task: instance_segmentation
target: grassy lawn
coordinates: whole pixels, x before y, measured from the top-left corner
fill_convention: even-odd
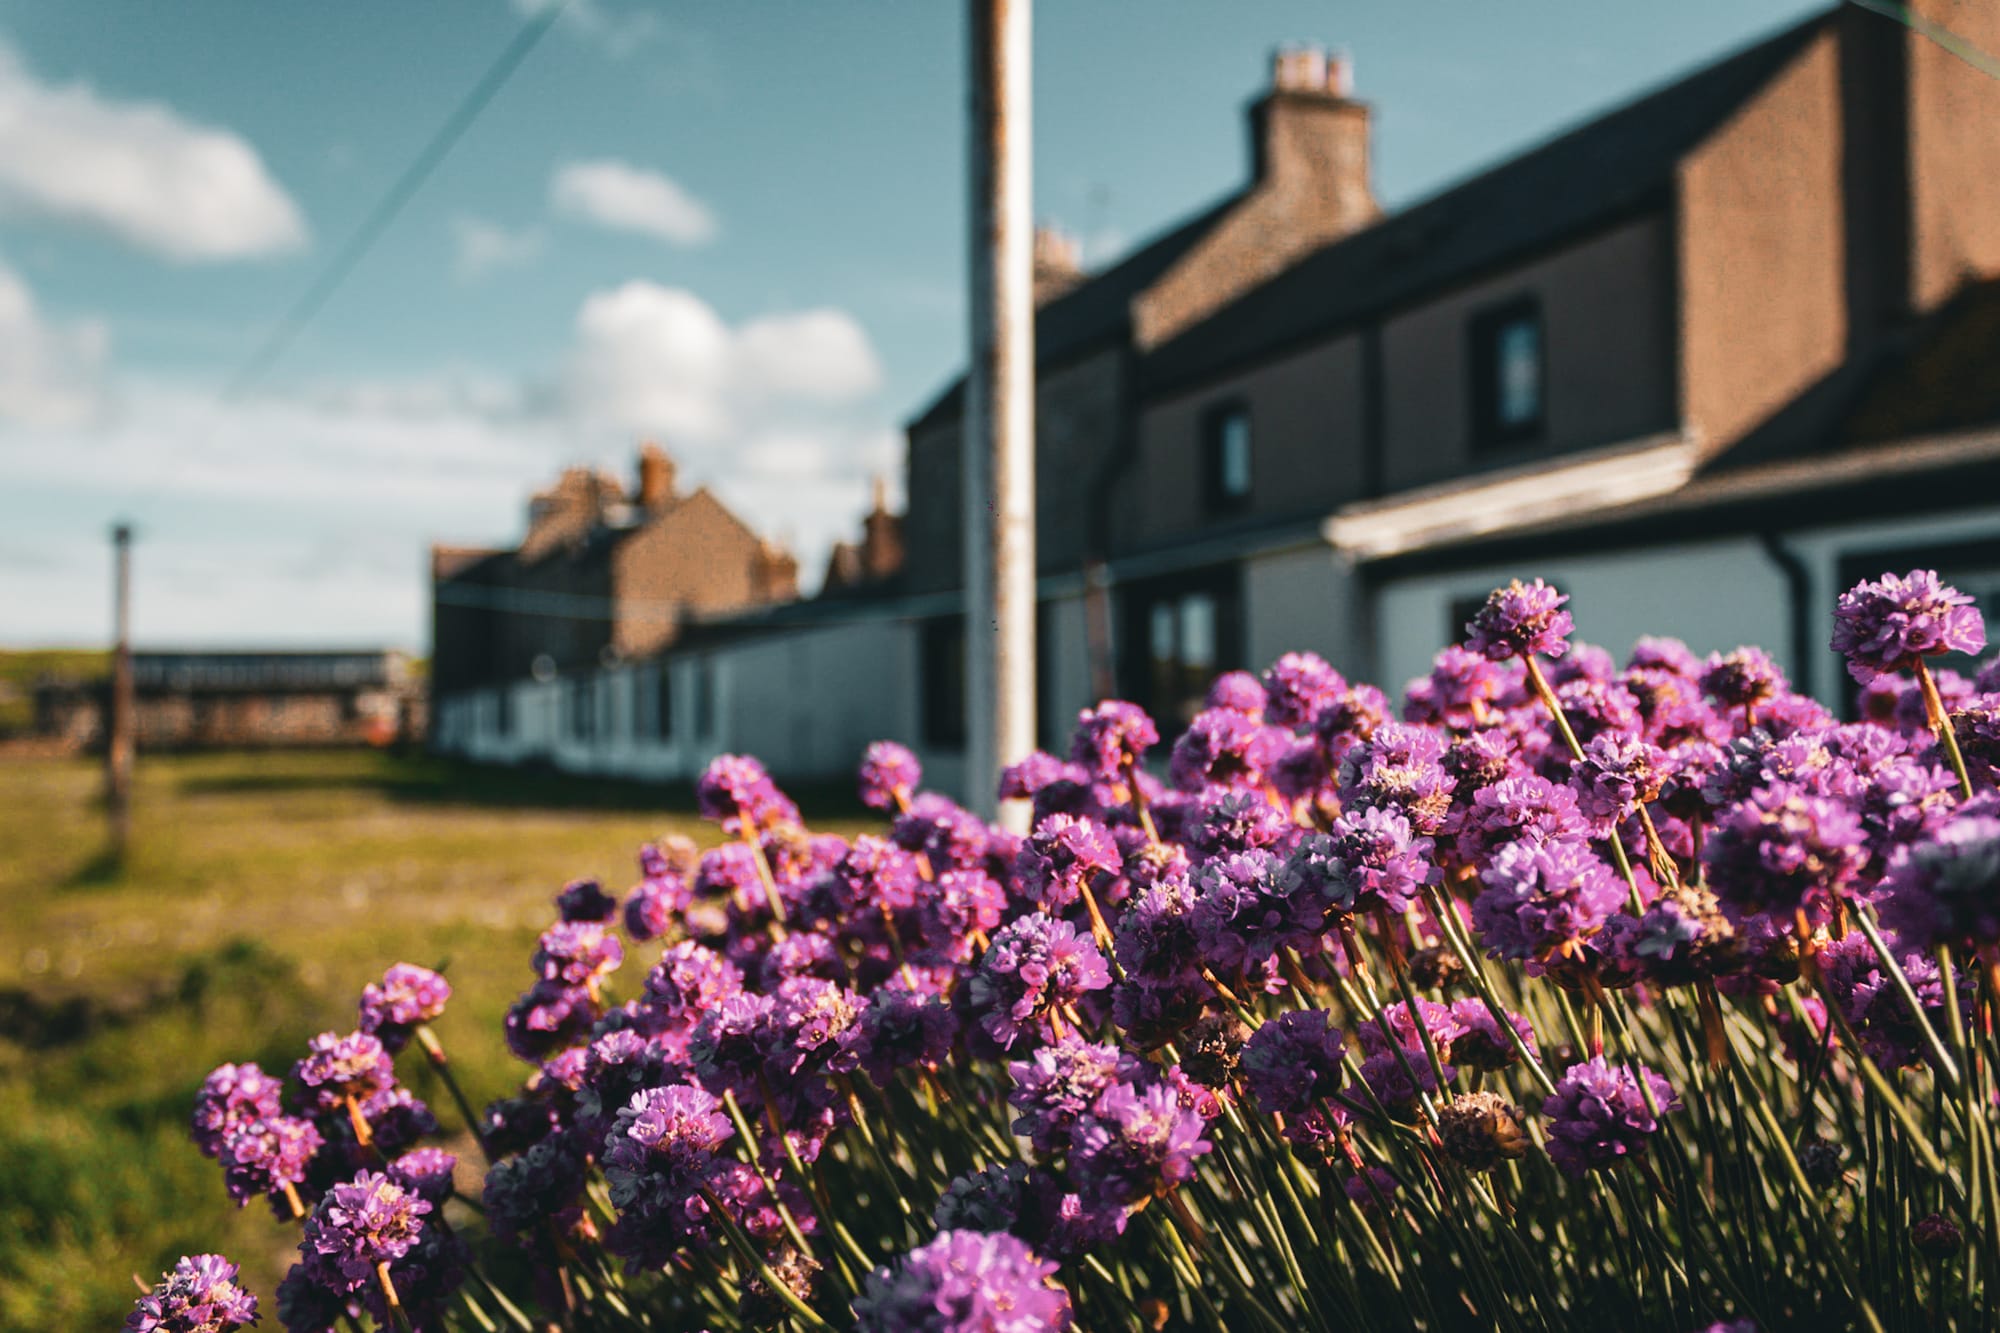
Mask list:
[[[527,958],[563,881],[588,874],[619,894],[634,881],[639,843],[673,829],[713,841],[685,797],[614,784],[465,770],[426,759],[359,752],[141,757],[133,854],[122,868],[104,856],[94,765],[70,760],[0,762],[0,1238],[0,1328],[117,1327],[132,1298],[131,1273],[151,1279],[179,1253],[224,1249],[243,1262],[258,1292],[268,1297],[296,1239],[258,1207],[239,1214],[225,1199],[218,1171],[186,1142],[186,1114],[202,1076],[223,1060],[258,1059],[271,1073],[286,1071],[311,1033],[352,1027],[359,988],[398,959],[445,967],[457,993],[438,1029],[476,1102],[501,1094],[522,1076],[499,1042],[499,1016],[528,979]],[[458,1118],[420,1060],[405,1060],[402,1071],[450,1130]]]

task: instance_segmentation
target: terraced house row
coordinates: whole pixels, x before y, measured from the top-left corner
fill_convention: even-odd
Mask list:
[[[1213,673],[1310,648],[1351,674],[1395,684],[1419,673],[1489,587],[1515,574],[1545,576],[1570,591],[1582,635],[1621,653],[1641,631],[1677,633],[1698,650],[1771,643],[1796,681],[1834,700],[1844,685],[1827,645],[1826,607],[1862,572],[1934,566],[1959,587],[2000,602],[2000,82],[1912,28],[1850,6],[1813,16],[1411,206],[1385,214],[1370,190],[1370,106],[1353,95],[1346,63],[1312,50],[1282,51],[1249,114],[1252,170],[1243,186],[1099,272],[1082,273],[1059,236],[1037,243],[1040,694],[1046,743],[1059,744],[1079,706],[1116,691],[1174,725]],[[438,563],[436,744],[481,759],[660,777],[692,775],[716,751],[751,750],[794,779],[845,773],[867,740],[890,736],[916,745],[942,788],[953,788],[963,740],[959,472],[962,386],[953,384],[909,421],[905,514],[876,513],[812,600],[789,599],[748,542],[728,562],[745,593],[730,607],[675,615],[672,631],[618,653],[598,641],[510,656],[467,646],[449,559]],[[1941,1],[1917,8],[1980,48],[2000,52],[2000,10]]]

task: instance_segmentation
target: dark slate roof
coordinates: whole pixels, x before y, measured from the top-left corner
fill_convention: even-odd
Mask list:
[[[1091,276],[1039,309],[1036,316],[1036,359],[1039,366],[1052,366],[1109,339],[1126,335],[1132,301],[1153,285],[1244,197],[1239,193],[1231,195],[1137,248],[1106,270]],[[957,416],[962,409],[964,379],[961,374],[908,425],[915,430]]]
[[[1738,109],[1832,20],[1828,10],[1579,127],[1310,255],[1150,353],[1140,368],[1142,390],[1169,393],[1348,326],[1580,234],[1665,203],[1677,163]]]

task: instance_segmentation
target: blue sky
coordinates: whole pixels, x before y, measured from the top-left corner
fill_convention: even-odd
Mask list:
[[[542,0],[347,0],[340,4],[0,2],[0,644],[100,641],[107,626],[105,528],[122,513],[139,523],[136,628],[141,643],[424,643],[429,541],[503,542],[517,535],[526,494],[567,462],[626,467],[637,439],[655,436],[760,528],[793,544],[815,578],[828,542],[855,525],[874,474],[899,472],[899,428],[963,358],[963,6],[953,0],[577,1],[326,308],[251,393],[222,403],[220,390]],[[1237,185],[1247,171],[1243,105],[1261,86],[1272,46],[1307,39],[1346,48],[1375,118],[1376,191],[1394,208],[1810,10],[1788,0],[1691,0],[1676,6],[1417,0],[1367,6],[1284,0],[1044,0],[1036,16],[1036,212],[1078,233],[1096,264]]]

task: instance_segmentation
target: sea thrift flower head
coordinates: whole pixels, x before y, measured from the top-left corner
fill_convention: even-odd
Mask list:
[[[1982,619],[1973,598],[1941,583],[1934,570],[1915,570],[1902,577],[1886,574],[1880,581],[1864,581],[1839,597],[1831,648],[1848,659],[1850,675],[1865,685],[1880,675],[1912,670],[1926,657],[1949,652],[1976,654],[1985,647],[1986,638]]]
[[[891,741],[877,741],[867,747],[858,771],[860,799],[871,809],[891,810],[908,801],[921,782],[921,767],[915,755],[906,747]]]
[[[1547,1133],[1549,1156],[1565,1173],[1579,1178],[1590,1171],[1611,1167],[1627,1157],[1643,1154],[1659,1125],[1658,1116],[1681,1108],[1672,1088],[1664,1078],[1644,1066],[1611,1065],[1601,1056],[1570,1067],[1559,1081],[1556,1090],[1543,1104],[1542,1114],[1548,1121]]]
[[[1879,880],[1904,849],[1928,839],[1941,829],[1959,808],[1959,787],[1953,774],[1946,767],[1901,757],[1884,764],[1868,777],[1856,806],[1867,839],[1868,865],[1865,878]]]
[[[1685,883],[1664,888],[1638,917],[1620,913],[1607,924],[1612,954],[1635,976],[1661,986],[1685,985],[1721,974],[1735,964],[1739,956],[1735,929],[1723,914],[1713,893],[1697,885]]]
[[[781,823],[798,823],[798,809],[779,791],[760,762],[751,757],[725,754],[714,758],[696,784],[696,806],[702,817],[718,822],[726,833],[740,834],[746,820],[752,830],[762,830]]]
[[[781,984],[773,997],[771,1046],[767,1054],[767,1065],[793,1076],[820,1065],[835,1053],[832,1046],[854,1027],[867,1003],[845,987],[819,977],[792,977]]]
[[[344,1035],[326,1031],[310,1040],[308,1055],[297,1063],[293,1073],[306,1087],[315,1107],[324,1110],[340,1107],[348,1097],[359,1101],[394,1083],[394,1066],[380,1039],[360,1031]]]
[[[1983,947],[2000,943],[2000,819],[1990,814],[1967,814],[1951,821],[1927,839],[1907,849],[1891,872],[1882,914],[1901,942],[1912,948],[1931,949],[1941,944]]]
[[[1400,1187],[1400,1183],[1394,1175],[1384,1168],[1369,1166],[1360,1171],[1346,1176],[1342,1181],[1343,1191],[1351,1202],[1364,1213],[1374,1213],[1389,1201]]]
[[[1802,909],[1815,924],[1830,917],[1834,898],[1852,887],[1866,860],[1861,822],[1844,804],[1782,784],[1762,788],[1720,813],[1702,848],[1710,885],[1732,920],[1764,912],[1786,921]]]
[[[1577,808],[1577,796],[1570,788],[1533,774],[1507,778],[1475,793],[1471,804],[1458,813],[1454,848],[1460,861],[1472,866],[1484,866],[1510,845],[1578,841],[1590,833],[1590,825]]]
[[[1701,690],[1723,708],[1760,708],[1784,691],[1787,685],[1783,674],[1769,656],[1760,648],[1745,646],[1726,654],[1714,653],[1708,657],[1697,679]]]
[[[1524,773],[1516,761],[1518,747],[1515,738],[1504,728],[1498,726],[1479,731],[1469,732],[1453,740],[1442,761],[1445,769],[1456,781],[1454,796],[1460,804],[1469,801],[1480,790]]]
[[[1196,889],[1184,872],[1168,876],[1138,893],[1126,906],[1115,929],[1114,950],[1119,962],[1129,974],[1165,979],[1196,967],[1202,959],[1201,939],[1194,920]]]
[[[587,986],[618,966],[623,960],[622,946],[616,936],[607,934],[602,921],[564,921],[544,931],[530,965],[543,980],[575,987]]]
[[[258,1322],[257,1298],[236,1283],[240,1267],[218,1254],[204,1254],[180,1258],[150,1291],[141,1297],[123,1324],[128,1333],[227,1333]]]
[[[311,1271],[330,1288],[354,1291],[375,1281],[377,1264],[398,1261],[416,1245],[433,1206],[418,1194],[377,1171],[362,1170],[349,1183],[334,1185],[306,1219],[300,1249]]]
[[[897,818],[892,827],[892,839],[907,851],[924,853],[935,872],[951,868],[972,869],[982,866],[988,852],[990,837],[989,827],[976,816],[944,797],[926,793],[915,798],[908,813]]]
[[[555,900],[560,919],[567,922],[585,922],[608,923],[617,911],[617,901],[604,891],[599,881],[592,878],[581,878],[568,882],[559,892]]]
[[[1407,689],[1403,714],[1405,721],[1430,723],[1461,729],[1481,724],[1488,710],[1502,695],[1508,683],[1498,664],[1480,653],[1452,644],[1436,654],[1430,674],[1412,681]]]
[[[1022,1113],[1013,1121],[1013,1133],[1029,1139],[1040,1153],[1054,1156],[1069,1149],[1072,1130],[1109,1087],[1142,1079],[1147,1066],[1113,1046],[1090,1043],[1071,1033],[1057,1041],[1038,1050],[1027,1060],[1010,1062],[1008,1068],[1016,1086],[1007,1101]]]
[[[976,870],[950,870],[938,875],[918,901],[916,927],[918,936],[932,961],[967,962],[974,946],[972,936],[975,931],[989,934],[998,927],[1006,908],[1007,896],[1005,888],[985,872]]]
[[[1112,992],[1112,1021],[1130,1042],[1142,1050],[1151,1050],[1178,1039],[1205,1011],[1216,996],[1214,988],[1197,973],[1189,971],[1165,977],[1133,975],[1116,984]]]
[[[1202,1116],[1182,1106],[1174,1088],[1161,1083],[1143,1089],[1122,1081],[1104,1090],[1072,1139],[1071,1168],[1085,1199],[1104,1207],[1127,1207],[1164,1195],[1193,1176],[1195,1159],[1211,1150]]]
[[[758,977],[762,991],[772,991],[785,981],[794,977],[812,976],[831,981],[845,979],[847,975],[837,943],[825,935],[803,931],[797,931],[772,945],[761,961]]]
[[[1290,1116],[1308,1111],[1339,1090],[1344,1080],[1343,1056],[1347,1053],[1341,1032],[1330,1024],[1330,1016],[1323,1010],[1313,1009],[1286,1012],[1260,1025],[1241,1048],[1239,1070],[1251,1097],[1263,1113]]]
[[[1665,761],[1663,752],[1643,740],[1608,732],[1597,736],[1586,745],[1583,757],[1572,762],[1570,786],[1577,799],[1578,811],[1604,831],[1658,795]]]
[[[518,998],[505,1017],[503,1028],[509,1048],[518,1058],[535,1063],[585,1038],[596,1019],[597,1009],[586,990],[550,981],[538,981]]]
[[[1328,834],[1309,834],[1294,847],[1280,875],[1289,890],[1317,895],[1330,910],[1345,914],[1387,912],[1400,914],[1416,900],[1424,886],[1438,882],[1441,873],[1431,860],[1432,840],[1414,834],[1407,818],[1397,809],[1365,808],[1342,813]]]
[[[360,1031],[378,1037],[391,1052],[401,1049],[416,1025],[433,1021],[442,1014],[451,994],[451,987],[442,975],[428,969],[400,962],[389,968],[380,983],[370,983],[364,987],[360,1003]]]
[[[196,1096],[191,1127],[192,1139],[202,1155],[219,1158],[228,1134],[240,1124],[281,1114],[282,1081],[264,1073],[256,1063],[220,1065],[208,1075]]]
[[[1227,1013],[1204,1016],[1187,1031],[1182,1048],[1180,1068],[1188,1078],[1205,1087],[1220,1088],[1227,1086],[1239,1067],[1245,1044],[1251,1035],[1249,1028],[1239,1019]]]
[[[315,1280],[304,1265],[295,1262],[276,1288],[275,1301],[280,1325],[289,1333],[332,1333],[351,1312],[349,1299],[345,1293],[330,1291]]]
[[[1338,800],[1332,781],[1334,768],[1320,742],[1315,737],[1297,739],[1280,753],[1266,771],[1271,786],[1288,804],[1309,798],[1325,801]]]
[[[412,1150],[397,1158],[386,1167],[386,1174],[399,1184],[435,1204],[440,1204],[454,1192],[454,1174],[458,1159],[454,1153],[434,1147],[425,1147]]]
[[[1564,839],[1543,844],[1517,843],[1503,848],[1481,876],[1485,887],[1472,904],[1473,920],[1491,957],[1521,960],[1544,960],[1554,953],[1571,953],[1618,909],[1627,894],[1623,881],[1581,841]]]
[[[1437,1092],[1437,1071],[1432,1070],[1423,1035],[1427,1031],[1440,1060],[1445,1081],[1455,1078],[1456,1070],[1450,1063],[1454,1043],[1464,1027],[1450,1006],[1418,998],[1415,1019],[1408,1004],[1399,1002],[1385,1006],[1378,1019],[1356,1023],[1355,1031],[1365,1054],[1360,1073],[1379,1100],[1390,1106],[1404,1106],[1414,1101],[1420,1092]]]
[[[1037,1258],[1025,1243],[1008,1234],[957,1230],[941,1232],[936,1239],[870,1274],[853,1304],[856,1333],[1065,1333],[1072,1325],[1069,1295],[1052,1280],[1057,1265]]]
[[[945,1064],[958,1029],[957,1018],[943,997],[894,984],[873,993],[857,1022],[841,1036],[844,1065],[862,1070],[878,1087],[886,1088],[894,1082],[897,1070],[911,1068],[936,1069]]]
[[[1519,1062],[1520,1053],[1515,1044],[1502,1029],[1484,999],[1466,998],[1453,1003],[1450,1010],[1459,1030],[1451,1045],[1453,1064],[1488,1072],[1497,1072]],[[1531,1022],[1525,1015],[1506,1011],[1506,1019],[1530,1055],[1539,1058],[1539,1048]]]
[[[1376,687],[1366,684],[1352,684],[1323,706],[1314,723],[1313,732],[1331,764],[1336,767],[1352,746],[1371,738],[1378,727],[1391,717],[1392,710],[1387,697]]]
[[[1280,845],[1296,833],[1296,824],[1261,795],[1245,792],[1224,792],[1200,801],[1196,812],[1183,831],[1183,839],[1192,855],[1202,858],[1261,849],[1283,850]]]
[[[439,1126],[428,1105],[404,1087],[396,1086],[378,1090],[362,1101],[360,1107],[376,1149],[383,1154],[393,1156],[438,1131]]]
[[[1014,870],[1016,890],[1024,898],[1038,902],[1046,911],[1059,912],[1077,903],[1083,892],[1101,875],[1118,875],[1124,864],[1109,830],[1085,817],[1057,814],[1039,820],[1017,854]]]
[[[743,976],[738,968],[717,952],[695,941],[682,941],[668,948],[646,978],[644,1007],[660,1016],[691,1022],[743,989]]]
[[[1695,679],[1703,668],[1702,660],[1679,639],[1660,636],[1643,636],[1635,642],[1627,660],[1627,669],[1645,669],[1662,671],[1690,680]]]
[[[1518,1110],[1496,1093],[1484,1091],[1453,1096],[1438,1111],[1437,1128],[1445,1153],[1467,1169],[1476,1173],[1490,1170],[1506,1161],[1524,1158],[1531,1145]]]
[[[1235,670],[1218,675],[1207,690],[1203,708],[1236,711],[1254,719],[1265,717],[1267,697],[1263,686],[1255,675],[1247,671]]]
[[[1956,1223],[1939,1213],[1931,1213],[1917,1220],[1911,1227],[1910,1234],[1911,1242],[1921,1255],[1936,1262],[1941,1262],[1954,1256],[1962,1246],[1963,1238],[1961,1230]]]
[[[1296,729],[1311,728],[1321,710],[1346,688],[1346,682],[1339,672],[1317,655],[1309,652],[1291,652],[1281,656],[1265,671],[1261,682],[1266,696],[1265,721],[1277,726]]]
[[[1089,993],[1110,986],[1110,973],[1094,943],[1071,923],[1032,912],[1006,925],[992,937],[991,945],[980,958],[968,982],[969,998],[983,1030],[1004,1049],[1013,1046],[1027,1026],[1049,1027],[1051,1015]]]
[[[940,1231],[963,1230],[983,1233],[1004,1232],[1018,1235],[1025,1227],[1032,1229],[1044,1193],[1053,1182],[1047,1171],[1018,1161],[996,1162],[952,1179],[934,1207],[931,1219]]]
[[[1043,789],[1059,781],[1079,785],[1088,784],[1088,775],[1080,766],[1067,763],[1044,751],[1035,750],[1017,763],[1002,769],[998,793],[1001,800],[1016,799],[1034,800]]]
[[[1517,579],[1494,591],[1466,627],[1468,649],[1495,661],[1535,655],[1559,658],[1568,650],[1567,636],[1574,627],[1571,616],[1560,608],[1569,599],[1539,579],[1527,585]]]
[[[1183,791],[1198,792],[1209,786],[1255,787],[1261,783],[1265,767],[1279,756],[1285,746],[1285,736],[1234,710],[1211,708],[1198,713],[1172,747],[1169,768],[1174,784]]]
[[[1197,865],[1192,878],[1195,890],[1193,922],[1205,960],[1225,970],[1250,970],[1266,964],[1285,946],[1310,947],[1324,921],[1325,902],[1312,885],[1288,882],[1281,872],[1284,864],[1269,850],[1257,849],[1218,856]]]
[[[677,873],[670,872],[657,876],[648,876],[632,889],[624,904],[623,919],[627,934],[636,942],[645,942],[662,937],[674,926],[691,901],[692,893],[687,881]]]
[[[1970,776],[1978,788],[1990,790],[2000,785],[2000,695],[1982,694],[1963,707],[1950,711],[1950,723]]]
[[[553,1134],[519,1153],[495,1163],[485,1175],[481,1199],[489,1229],[502,1240],[534,1241],[552,1223],[561,1230],[580,1217],[580,1202],[589,1164],[580,1146],[567,1134]]]
[[[1438,832],[1449,812],[1455,781],[1441,764],[1447,742],[1442,734],[1424,726],[1384,721],[1366,742],[1355,745],[1341,761],[1340,796],[1345,806],[1391,808],[1404,813],[1414,831],[1426,835]]]
[[[1142,762],[1146,753],[1161,740],[1156,726],[1146,712],[1135,704],[1118,700],[1110,700],[1080,712],[1072,740],[1071,759],[1093,779],[1108,782],[1122,782],[1127,771]]]
[[[226,1190],[240,1208],[257,1199],[282,1194],[287,1184],[296,1187],[304,1183],[313,1160],[325,1142],[312,1120],[276,1114],[237,1125],[225,1138],[219,1157]]]
[[[734,1091],[740,1096],[761,1097],[759,1082],[766,1058],[779,1040],[775,1015],[776,1001],[771,997],[743,991],[724,998],[714,1008],[703,1013],[690,1036],[688,1055],[704,1087]]]
[[[829,872],[819,886],[827,891],[834,916],[845,921],[864,918],[867,928],[874,929],[884,914],[908,910],[916,904],[920,875],[915,857],[892,841],[866,834],[857,837],[849,850]]]

